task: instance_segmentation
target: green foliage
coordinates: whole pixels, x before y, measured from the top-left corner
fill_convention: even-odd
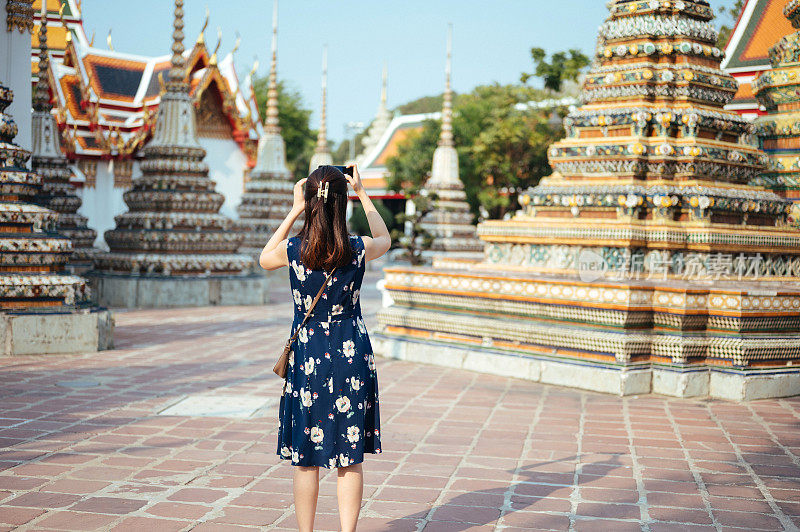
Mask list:
[[[363,235],[370,235],[371,233],[366,215],[363,207],[360,201],[353,203],[353,210],[349,222],[351,231],[356,234]],[[376,199],[373,203],[378,213],[386,224],[390,232],[395,225],[394,216],[390,209],[380,200]]]
[[[290,87],[283,81],[278,82],[278,99],[279,121],[286,146],[287,164],[297,180],[307,176],[309,163],[315,146],[316,132],[311,130],[309,126],[309,121],[312,111],[306,107],[301,94],[297,89]],[[254,79],[253,88],[260,115],[266,117],[266,110],[268,87],[268,77]]]
[[[415,213],[408,215],[404,212],[396,215],[397,227],[391,231],[392,240],[402,251],[400,258],[407,260],[413,265],[420,265],[424,263],[423,253],[430,248],[433,242],[433,236],[422,225],[422,220],[433,210],[435,202],[438,198],[435,194],[428,194],[424,191],[417,190],[407,195],[415,207]],[[407,225],[409,229],[408,233],[405,231]]]
[[[415,195],[427,178],[431,170],[433,153],[436,147],[440,132],[440,125],[438,121],[429,120],[424,122],[422,130],[412,133],[399,145],[397,154],[387,160],[387,168],[389,172],[387,179],[387,185],[389,189],[402,193],[408,197]]]
[[[581,73],[590,63],[589,58],[578,49],[571,49],[565,52],[554,52],[548,62],[546,51],[541,48],[533,47],[531,51],[531,57],[535,66],[534,73],[522,73],[520,82],[525,83],[532,77],[542,78],[545,89],[559,93],[565,81],[577,79]]]
[[[733,30],[733,27],[741,12],[744,6],[744,0],[734,0],[730,4],[730,0],[726,0],[724,4],[720,5],[717,9],[717,21],[722,23],[718,29],[719,32],[716,46],[722,50],[727,44]]]
[[[553,131],[549,126],[547,112],[530,109],[516,110],[516,104],[542,99],[544,92],[524,85],[495,85],[479,86],[468,94],[459,95],[455,100],[454,135],[459,156],[460,174],[473,214],[478,215],[483,208],[491,217],[499,217],[518,208],[516,198],[517,192],[537,183],[540,177],[550,173],[546,153],[548,146],[562,135],[561,130]],[[414,199],[431,171],[433,153],[437,145],[440,128],[439,122],[427,121],[421,131],[411,135],[399,145],[397,155],[387,161],[389,188]]]
[[[428,96],[422,97],[402,105],[398,106],[397,111],[399,114],[404,115],[426,113],[433,113],[441,111],[443,104],[443,95],[437,95],[435,96]]]

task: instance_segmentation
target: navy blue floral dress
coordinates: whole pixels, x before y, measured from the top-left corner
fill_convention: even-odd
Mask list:
[[[371,345],[361,313],[359,295],[365,269],[365,248],[361,237],[350,235],[354,258],[350,265],[337,269],[307,323],[300,331],[293,347],[279,408],[280,427],[278,435],[278,456],[300,466],[344,467],[362,462],[365,453],[381,453],[377,377]],[[329,272],[308,269],[301,261],[299,236],[288,239],[287,251],[294,308],[293,334]]]

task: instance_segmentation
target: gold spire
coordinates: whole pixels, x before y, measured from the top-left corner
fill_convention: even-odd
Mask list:
[[[40,28],[39,33],[39,56],[37,80],[33,96],[33,108],[37,111],[49,112],[52,108],[50,101],[50,97],[48,77],[49,61],[49,54],[47,44],[47,5],[46,0],[42,0],[42,4]]]
[[[114,51],[114,49],[112,41],[112,29],[109,29],[108,35],[107,36],[107,40],[106,40],[109,50]]]
[[[452,53],[452,24],[448,24],[447,51],[447,56],[445,73],[446,75],[446,85],[444,95],[441,132],[439,143],[440,146],[454,146],[452,126],[452,103],[453,97],[451,85]]]
[[[277,73],[277,41],[278,7],[278,0],[274,0],[273,5],[272,51],[268,89],[268,97],[265,126],[268,133],[280,133],[280,129],[278,117],[278,96]]]
[[[184,36],[183,30],[184,26],[183,18],[184,14],[183,7],[183,0],[174,0],[175,9],[174,10],[174,25],[173,37],[171,65],[168,80],[171,83],[183,83],[185,74],[185,60],[183,56],[184,48],[183,42]]]
[[[327,56],[327,44],[323,51],[322,91],[321,116],[320,128],[318,132],[317,145],[315,151],[320,152],[326,152],[329,150],[327,140],[327,65],[328,61]]]

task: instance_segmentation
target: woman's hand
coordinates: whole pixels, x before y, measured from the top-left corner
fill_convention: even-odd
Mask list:
[[[352,187],[354,191],[357,195],[363,193],[364,189],[357,166],[357,164],[353,164],[347,167],[353,169],[352,176],[345,174],[346,179]]]
[[[293,203],[292,210],[296,212],[302,212],[305,210],[304,185],[308,178],[303,178],[296,183],[293,188]]]

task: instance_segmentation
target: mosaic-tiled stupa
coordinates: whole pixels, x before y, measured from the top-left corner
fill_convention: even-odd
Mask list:
[[[768,114],[755,120],[755,126],[760,146],[769,156],[769,161],[766,171],[757,177],[754,183],[766,186],[795,202],[790,218],[793,225],[800,227],[800,32],[795,32],[782,38],[770,49],[769,53],[772,70],[767,71],[754,81],[753,90],[760,104],[766,108]],[[800,1],[789,1],[784,10],[784,14],[789,20],[794,28],[800,28]]]
[[[446,71],[446,85],[444,94],[440,137],[437,148],[434,152],[431,173],[423,188],[424,192],[432,195],[435,199],[432,210],[421,220],[420,224],[433,238],[432,246],[424,254],[438,263],[452,262],[456,263],[466,260],[479,260],[483,255],[483,245],[476,235],[476,229],[460,176],[458,156],[453,133],[453,93],[451,85],[452,59],[452,29],[448,33]]]
[[[38,80],[34,89],[33,100],[31,169],[42,178],[42,188],[36,200],[39,204],[58,213],[56,230],[71,240],[73,249],[67,268],[75,273],[84,273],[91,269],[93,257],[97,251],[93,246],[98,233],[87,226],[87,218],[77,212],[82,202],[70,180],[72,172],[68,167],[68,162],[61,149],[59,132],[52,110],[48,77],[49,69],[49,52],[47,46],[47,24],[45,15],[39,31],[39,49]]]
[[[198,142],[195,112],[185,74],[183,35],[183,0],[176,0],[171,66],[159,106],[153,138],[143,150],[144,157],[140,164],[142,175],[134,178],[131,189],[123,195],[129,211],[116,217],[116,228],[104,233],[111,252],[98,255],[96,265],[99,300],[108,306],[139,307],[199,306],[211,304],[257,304],[263,302],[263,279],[248,275],[253,258],[236,252],[244,236],[234,229],[234,221],[218,213],[225,196],[215,191],[215,183],[208,177],[209,167],[204,161],[205,151]]]
[[[651,1],[616,0],[609,4],[610,16],[601,27],[597,60],[585,79],[584,104],[565,119],[566,138],[550,147],[549,156],[554,173],[521,197],[524,209],[510,221],[487,221],[477,229],[486,246],[486,259],[465,272],[418,268],[386,268],[386,287],[395,303],[378,315],[384,330],[377,336],[383,354],[516,376],[544,382],[622,394],[655,393],[744,399],[800,394],[800,232],[788,226],[789,201],[764,188],[748,185],[761,169],[763,156],[750,144],[751,125],[723,107],[735,94],[736,82],[719,69],[722,52],[714,46],[717,36],[706,0]]]
[[[290,210],[293,202],[293,194],[294,178],[286,163],[286,150],[279,123],[278,108],[277,55],[277,0],[275,0],[273,18],[272,56],[268,88],[268,97],[264,133],[259,140],[257,161],[246,184],[241,204],[237,209],[240,217],[239,225],[245,236],[240,252],[253,256],[255,265],[264,246]]]
[[[92,351],[109,347],[113,325],[109,312],[90,306],[86,281],[82,278],[65,272],[65,267],[72,253],[72,245],[69,239],[55,231],[58,213],[34,204],[34,199],[41,190],[41,177],[25,168],[31,153],[13,143],[18,130],[15,120],[5,112],[13,100],[13,92],[0,84],[0,325],[2,329],[0,353],[5,355],[61,353]]]

